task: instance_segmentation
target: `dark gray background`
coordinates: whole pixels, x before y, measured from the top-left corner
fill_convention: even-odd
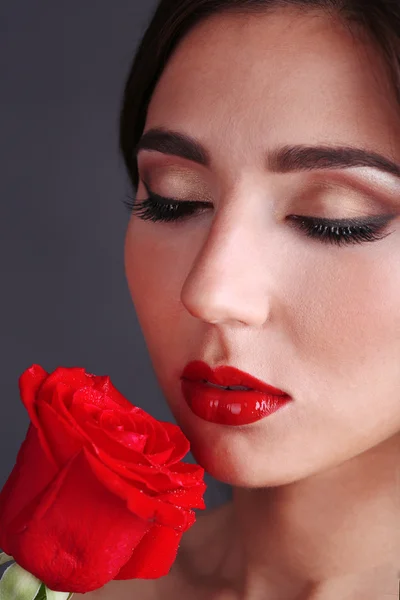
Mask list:
[[[159,419],[173,421],[156,379],[128,291],[123,264],[123,242],[129,215],[121,201],[130,190],[117,145],[117,122],[123,85],[139,38],[156,4],[153,0],[32,1],[8,0],[0,4],[0,109],[1,207],[0,231],[1,271],[1,356],[0,489],[5,482],[14,464],[17,452],[27,430],[28,418],[19,396],[18,379],[21,373],[33,363],[39,363],[49,372],[60,366],[79,366],[98,375],[108,374],[116,387],[129,399]],[[229,498],[230,488],[207,477],[206,503],[209,508]]]

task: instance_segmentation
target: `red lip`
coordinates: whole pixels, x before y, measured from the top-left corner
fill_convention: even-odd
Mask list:
[[[229,425],[242,425],[254,422],[271,414],[292,399],[286,392],[271,386],[238,369],[227,366],[220,366],[214,370],[208,365],[201,361],[193,361],[186,366],[181,377],[181,388],[185,399],[189,406],[196,415],[211,422]],[[226,390],[214,388],[205,384],[203,380],[222,386],[241,386],[248,387],[252,391]]]

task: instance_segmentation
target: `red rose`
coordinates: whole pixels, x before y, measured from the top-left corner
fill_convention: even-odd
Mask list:
[[[177,425],[158,421],[141,409],[134,406],[116,390],[108,377],[89,374],[82,368],[58,368],[50,375],[39,365],[34,364],[21,375],[19,382],[21,397],[31,420],[26,438],[20,449],[14,469],[0,494],[0,547],[21,566],[56,591],[84,593],[99,588],[112,579],[157,578],[168,573],[175,559],[181,536],[195,521],[194,508],[205,508],[203,496],[206,487],[203,480],[204,470],[199,466],[180,462],[189,450],[189,442]]]

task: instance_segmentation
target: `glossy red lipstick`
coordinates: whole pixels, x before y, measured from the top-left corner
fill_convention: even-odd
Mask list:
[[[230,366],[220,366],[214,370],[208,365],[201,361],[193,361],[186,366],[181,376],[181,389],[184,397],[191,410],[199,417],[210,422],[227,425],[243,425],[255,422],[271,414],[290,401],[291,397],[282,390],[272,387],[244,372]],[[246,390],[226,389],[228,387],[239,387],[246,388]]]

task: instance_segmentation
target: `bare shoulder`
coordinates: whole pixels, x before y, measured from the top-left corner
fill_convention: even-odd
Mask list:
[[[231,505],[228,503],[213,509],[198,512],[195,524],[182,537],[176,560],[167,576],[154,580],[147,580],[139,579],[124,581],[112,581],[98,590],[84,594],[74,594],[73,600],[144,600],[167,600],[178,597],[193,598],[198,598],[201,594],[199,586],[205,585],[204,598],[208,598],[212,581],[213,568],[218,563],[226,530],[229,526],[231,515]],[[210,581],[206,581],[209,576]]]

